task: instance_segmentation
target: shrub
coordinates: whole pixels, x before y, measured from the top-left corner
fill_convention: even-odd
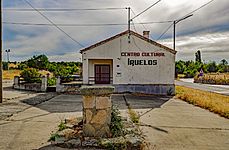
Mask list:
[[[58,137],[59,139],[60,137],[56,132],[55,134],[51,134],[51,136],[48,141],[50,142],[51,141],[57,141]]]
[[[24,78],[25,81],[30,82],[41,82],[41,78],[40,80],[41,75],[38,71],[37,69],[33,68],[26,68],[25,70],[24,68],[20,74],[21,77]]]
[[[129,108],[128,111],[130,118],[133,123],[139,123],[140,116],[138,116],[140,115],[136,113],[133,109]]]
[[[124,125],[122,119],[120,115],[120,112],[116,107],[112,106],[111,119],[110,130],[111,128],[112,137],[117,137],[123,135]]]
[[[20,70],[23,70],[27,68],[28,68],[27,64],[26,64],[23,62],[21,62],[18,66],[19,71]]]
[[[48,78],[47,82],[49,87],[50,86],[56,85],[56,78],[54,77],[50,78]]]
[[[61,131],[67,128],[66,124],[65,124],[62,120],[58,126],[60,128],[57,130]]]

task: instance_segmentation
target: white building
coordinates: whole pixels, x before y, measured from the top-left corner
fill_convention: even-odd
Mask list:
[[[142,35],[132,31],[126,31],[112,37],[97,43],[91,46],[81,50],[82,55],[83,69],[83,84],[91,85],[96,84],[110,84],[116,87],[115,88],[116,92],[136,92],[152,94],[159,94],[161,95],[174,94],[175,90],[174,82],[175,70],[175,57],[176,51],[160,44],[150,39],[149,38],[149,31],[144,31]]]

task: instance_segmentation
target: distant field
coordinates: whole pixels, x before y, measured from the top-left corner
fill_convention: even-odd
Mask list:
[[[4,70],[3,73],[3,80],[13,80],[14,78],[14,76],[20,76],[21,70],[11,70],[7,71],[9,70]],[[51,78],[52,76],[53,78],[53,73],[50,73],[49,71],[41,70],[38,72],[41,73],[43,75],[47,75],[49,73]]]
[[[229,85],[229,73],[210,73],[208,74],[204,74],[204,76],[202,77],[197,77],[197,75],[194,79],[194,82],[197,83],[213,84],[228,85]]]
[[[49,72],[50,71],[41,70],[38,72],[42,75],[46,75],[49,74],[50,77],[53,77],[53,73]]]
[[[227,96],[210,92],[204,91],[199,90],[185,87],[181,86],[176,86],[176,97],[189,103],[200,107],[206,109],[207,109],[212,112],[219,114],[219,115],[229,119],[229,96]]]
[[[3,73],[3,79],[6,80],[10,80],[14,79],[14,76],[19,76],[21,71],[19,70],[8,70],[10,71],[4,70]]]
[[[178,74],[178,78],[185,78],[185,74]]]

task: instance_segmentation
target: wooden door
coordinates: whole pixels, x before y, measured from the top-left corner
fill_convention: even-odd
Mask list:
[[[95,65],[95,84],[110,84],[110,65]]]

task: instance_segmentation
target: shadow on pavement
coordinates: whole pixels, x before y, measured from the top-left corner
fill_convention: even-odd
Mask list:
[[[168,131],[158,127],[146,124],[142,123],[139,125],[145,127],[143,126],[148,127],[149,127],[154,129],[158,131],[160,131],[166,133],[170,133]]]
[[[152,95],[151,97],[151,95],[147,96],[141,96],[133,95],[127,94],[129,95],[125,95],[126,100],[130,105],[132,109],[138,109],[155,108],[160,108],[161,106],[162,105],[172,98],[172,96],[156,96]]]
[[[82,112],[82,99],[81,95],[70,95],[60,94],[62,95],[58,95],[52,98],[47,101],[41,103],[35,106],[36,107],[43,110],[47,111],[51,113],[59,113],[76,112]]]
[[[57,113],[76,112],[82,112],[82,96],[80,95],[68,95],[64,94],[58,95],[54,93],[44,93],[46,94],[41,94],[35,97],[23,100],[22,102],[33,106],[51,113]],[[129,108],[126,106],[130,105],[132,109],[151,109],[158,108],[170,99],[172,97],[156,96],[139,96],[128,94],[113,94],[112,97],[112,104],[116,106],[121,110]]]
[[[29,97],[29,98],[21,100],[22,103],[24,103],[28,104],[32,106],[37,106],[37,105],[49,100],[53,98],[59,94],[56,93],[41,93],[33,97]]]

